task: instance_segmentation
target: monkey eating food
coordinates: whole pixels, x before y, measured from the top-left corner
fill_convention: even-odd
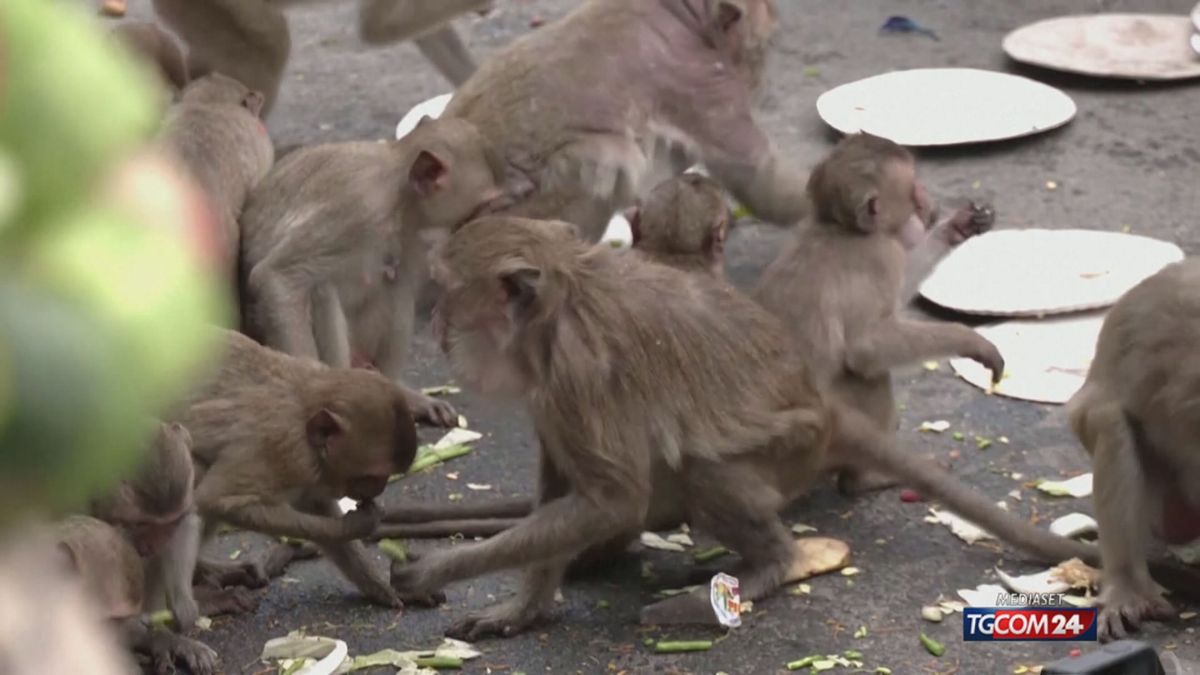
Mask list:
[[[1066,405],[1072,429],[1093,460],[1095,488],[1093,498],[1103,562],[1099,630],[1102,641],[1126,636],[1127,628],[1136,629],[1142,621],[1174,619],[1175,613],[1150,574],[1145,551],[1151,533],[1171,544],[1183,544],[1200,537],[1200,361],[1195,350],[1200,343],[1200,259],[1172,264],[1127,292],[1108,313],[1098,339],[1096,351],[1083,386]]]
[[[864,134],[848,135],[814,170],[807,187],[815,215],[799,229],[794,239],[764,271],[752,295],[764,308],[783,319],[822,388],[863,413],[880,433],[891,434],[898,424],[890,373],[893,368],[923,360],[949,356],[969,357],[989,368],[998,382],[1005,363],[995,346],[969,327],[957,323],[916,321],[897,316],[901,306],[910,302],[921,282],[937,262],[962,241],[992,228],[992,211],[964,209],[926,231],[931,206],[923,186],[917,178],[914,159],[906,149],[889,140]],[[888,485],[891,480],[843,453],[833,452],[830,467],[840,471],[839,484],[845,492]]]

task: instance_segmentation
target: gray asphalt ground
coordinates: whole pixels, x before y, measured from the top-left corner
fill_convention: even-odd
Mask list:
[[[803,163],[814,163],[837,140],[815,113],[815,99],[830,87],[891,69],[928,66],[971,66],[1023,73],[1065,89],[1079,105],[1078,118],[1061,130],[1021,140],[921,153],[923,179],[937,197],[976,196],[996,202],[1000,227],[1080,227],[1147,234],[1176,242],[1190,254],[1200,253],[1200,82],[1160,85],[1099,81],[1022,67],[1007,61],[999,46],[1004,33],[1023,24],[1055,15],[1104,11],[1160,11],[1185,14],[1192,0],[1095,1],[1091,0],[893,1],[779,0],[780,27],[761,119],[780,147]],[[467,665],[467,673],[776,673],[789,661],[812,654],[859,650],[869,668],[886,665],[895,673],[1012,673],[1018,666],[1050,662],[1080,645],[1064,643],[963,643],[959,616],[934,626],[919,618],[921,606],[996,578],[992,569],[1036,571],[1008,549],[966,545],[946,529],[922,522],[928,505],[901,503],[896,490],[848,500],[824,485],[788,512],[789,521],[806,523],[850,543],[860,575],[816,577],[809,596],[778,595],[758,603],[745,622],[706,653],[656,656],[641,644],[646,637],[676,639],[719,637],[713,630],[681,627],[648,633],[637,626],[638,608],[653,596],[642,583],[636,555],[597,579],[568,585],[551,622],[516,638],[478,643],[485,656]],[[1069,476],[1086,469],[1085,457],[1068,431],[1062,409],[986,396],[953,376],[945,363],[936,373],[915,368],[898,378],[903,414],[902,439],[999,501],[1016,487],[1024,498],[1007,500],[1013,512],[1045,519],[1076,510],[1091,511],[1089,500],[1047,498],[1008,477],[1015,470],[1029,478]],[[278,146],[391,136],[398,119],[414,104],[449,89],[411,45],[369,50],[355,37],[354,3],[333,1],[292,10],[293,60],[269,127]],[[348,641],[352,653],[433,646],[451,621],[512,592],[515,576],[508,573],[453,585],[443,609],[396,612],[369,607],[324,561],[297,563],[265,592],[259,611],[251,616],[218,619],[206,639],[221,652],[229,672],[271,672],[256,659],[265,641],[298,628]],[[532,491],[535,447],[521,413],[462,394],[451,399],[485,437],[471,455],[392,486],[388,497],[443,501],[458,493],[466,502]],[[495,14],[458,23],[481,58],[530,29],[531,21],[559,17],[576,3],[566,0],[499,0]],[[751,284],[788,232],[746,223],[735,230],[729,249],[729,271],[740,286]],[[1200,673],[1199,619],[1149,627],[1141,636],[1192,666],[1181,672]],[[449,382],[446,366],[424,332],[417,340],[411,381],[425,387]],[[912,431],[922,420],[945,419],[967,435],[1007,436],[1012,442],[979,451],[972,442]],[[880,37],[877,28],[891,14],[905,14],[938,31],[939,42],[918,36]],[[690,556],[652,551],[641,554],[662,574],[688,567]],[[223,536],[221,550],[254,553],[261,541],[252,535]],[[934,658],[917,641],[921,630],[945,644],[945,656]],[[147,16],[147,1],[134,0],[131,15]],[[491,484],[492,491],[466,490],[467,482]],[[864,625],[868,636],[852,637]]]

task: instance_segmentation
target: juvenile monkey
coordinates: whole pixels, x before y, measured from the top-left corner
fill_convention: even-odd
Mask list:
[[[416,431],[402,392],[377,373],[360,369],[333,369],[311,360],[294,358],[261,346],[243,335],[226,331],[226,351],[217,371],[196,389],[178,416],[192,433],[194,458],[199,472],[194,498],[209,535],[221,521],[251,531],[312,541],[373,603],[400,608],[402,599],[390,588],[382,570],[375,571],[360,540],[373,534],[381,514],[372,501],[384,492],[390,476],[408,469],[417,449]],[[359,500],[358,509],[343,515],[335,501],[344,496]]]
[[[803,174],[778,153],[752,115],[752,103],[763,76],[768,42],[776,20],[771,0],[587,0],[566,16],[512,42],[491,57],[454,95],[444,114],[472,121],[513,167],[537,186],[530,197],[505,212],[510,215],[564,220],[578,225],[585,239],[598,241],[613,213],[629,205],[667,175],[678,173],[693,159],[701,158],[710,173],[759,218],[781,224],[795,223],[807,212]]]
[[[268,172],[274,162],[274,147],[260,118],[263,102],[263,95],[224,75],[216,73],[195,79],[183,90],[180,101],[168,111],[161,133],[161,144],[173,155],[202,190],[219,225],[226,277],[231,285],[236,284],[239,237],[238,218],[249,192]]]
[[[634,209],[630,222],[633,248],[649,258],[685,271],[710,273],[718,277],[724,277],[724,246],[732,218],[723,190],[718,183],[702,175],[686,173],[662,182],[651,191],[640,207]]]
[[[847,136],[813,171],[807,187],[815,212],[761,277],[752,296],[769,311],[784,320],[820,387],[849,406],[858,408],[880,433],[891,434],[898,424],[890,375],[891,369],[909,363],[951,355],[972,358],[990,369],[998,382],[1005,363],[995,346],[967,326],[956,323],[917,321],[898,316],[899,307],[911,301],[923,279],[945,254],[968,238],[992,228],[991,211],[963,209],[926,232],[925,221],[930,212],[930,201],[916,176],[913,155],[892,141],[864,134]],[[872,474],[874,469],[835,449],[829,459],[843,490],[852,491],[889,484],[889,478]]]
[[[1128,291],[1111,309],[1100,332],[1096,352],[1084,385],[1066,405],[1072,429],[1093,460],[1095,484],[1093,503],[1098,522],[1103,565],[1100,624],[1100,639],[1122,638],[1144,620],[1170,620],[1176,614],[1152,578],[1146,560],[1147,532],[1171,544],[1183,544],[1200,537],[1200,358],[1196,357],[1200,336],[1200,260],[1193,259],[1170,266]]]
[[[188,84],[189,76],[183,52],[173,37],[153,22],[141,21],[125,21],[113,28],[111,34],[120,41],[136,55],[157,69],[166,89],[172,92],[180,91]]]
[[[242,260],[245,277],[246,322],[252,334],[268,346],[295,356],[317,359],[335,367],[350,368],[352,354],[362,355],[392,381],[400,382],[412,334],[416,295],[426,267],[423,236],[450,228],[476,215],[500,197],[505,167],[469,123],[459,120],[424,120],[402,140],[324,144],[298,150],[285,157],[251,195],[242,218]],[[409,409],[419,418],[444,426],[456,426],[457,414],[449,403],[403,386]]]
[[[777,514],[820,473],[829,446],[847,447],[900,476],[980,526],[1041,556],[1055,561],[1093,553],[1091,547],[1059,538],[1003,511],[925,459],[899,450],[861,414],[817,389],[781,323],[754,302],[711,274],[691,274],[601,245],[588,247],[570,224],[488,216],[463,225],[431,258],[432,275],[442,288],[433,327],[461,382],[487,396],[524,402],[541,445],[539,501],[531,515],[489,540],[425,554],[413,565],[392,565],[392,584],[404,594],[433,594],[450,582],[508,568],[523,568],[522,586],[514,599],[468,617],[448,632],[470,640],[491,633],[507,636],[522,631],[549,609],[570,559],[646,529],[659,529],[687,521],[740,553],[745,567],[738,572],[743,598],[758,599],[778,587],[795,554],[790,532]]]
[[[189,48],[188,63],[194,77],[210,72],[225,73],[264,94],[263,115],[269,114],[275,103],[292,45],[284,8],[318,0],[152,0],[157,16],[182,38]],[[462,13],[491,6],[491,0],[359,0],[359,33],[364,42],[375,45],[392,43],[412,39],[443,76],[457,87],[477,69],[475,63],[460,37],[449,22]]]

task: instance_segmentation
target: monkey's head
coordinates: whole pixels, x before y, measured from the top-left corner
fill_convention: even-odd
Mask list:
[[[812,172],[807,187],[819,223],[839,227],[865,235],[882,234],[895,237],[909,249],[922,239],[930,209],[929,197],[917,177],[914,158],[908,150],[889,140],[863,133],[848,135]]]
[[[719,273],[723,266],[724,244],[732,218],[723,190],[717,182],[700,174],[687,173],[662,182],[651,191],[640,207],[633,211],[630,218],[632,246],[655,258],[661,257],[668,265],[671,259],[687,258],[706,261]]]
[[[373,499],[383,493],[390,477],[408,469],[416,455],[417,439],[415,424],[401,390],[380,374],[362,369],[330,369],[322,372],[319,380],[312,383],[313,393],[305,427],[306,441],[319,460],[322,483],[334,494],[362,501]]]
[[[703,35],[711,46],[723,54],[743,71],[755,88],[760,84],[764,73],[767,53],[770,41],[774,33],[777,18],[776,11],[771,0],[707,0],[708,18]]]
[[[484,138],[473,124],[464,120],[452,118],[431,119],[425,116],[401,143],[411,150],[411,162],[408,167],[406,208],[414,215],[412,224],[421,229],[452,229],[482,214],[503,207],[507,169],[498,152]]]
[[[264,94],[249,88],[234,78],[214,72],[192,80],[182,91],[180,100],[185,103],[206,104],[223,104],[239,106],[244,108],[256,117],[260,117],[265,101]]]
[[[92,513],[124,531],[139,554],[147,557],[158,554],[170,539],[179,523],[193,509],[194,464],[191,456],[192,438],[187,429],[179,424],[159,424],[146,459],[136,475],[124,480],[111,492],[93,502]]]
[[[576,226],[564,222],[490,216],[466,223],[430,254],[432,279],[442,287],[433,321],[434,333],[461,380],[481,394],[498,397],[523,396],[538,379],[552,340],[565,338],[560,332],[568,329],[556,319],[569,308],[575,285],[585,283],[580,276],[581,262],[592,248],[580,238]]]
[[[98,519],[86,516],[70,516],[55,526],[59,558],[66,573],[79,579],[86,590],[106,618],[118,620],[136,616],[142,611],[144,588],[143,566],[138,553],[118,529]]]

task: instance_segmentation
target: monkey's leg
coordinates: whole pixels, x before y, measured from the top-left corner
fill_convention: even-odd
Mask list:
[[[258,607],[261,599],[260,595],[244,587],[218,588],[207,586],[200,586],[195,589],[195,594],[201,613],[205,616],[234,615],[252,612]]]
[[[297,560],[303,560],[315,558],[320,555],[320,550],[316,545],[310,542],[292,543],[284,543],[280,542],[273,545],[263,559],[261,567],[264,574],[269,580],[282,575],[290,563]]]
[[[991,370],[995,381],[999,381],[1004,369],[1004,360],[992,343],[967,326],[955,323],[912,321],[891,318],[871,326],[862,337],[847,344],[845,360],[847,368],[862,378],[871,379],[888,374],[893,368],[920,361],[952,355],[973,359]]]
[[[742,562],[735,574],[739,580],[741,598],[753,601],[768,595],[781,585],[793,560],[794,548],[791,534],[777,514],[784,501],[782,496],[767,487],[751,467],[730,462],[713,462],[705,460],[692,464],[685,470],[691,515],[690,520],[695,527],[709,533],[741,555]],[[642,608],[640,621],[644,624],[671,623],[703,617],[702,623],[716,623],[706,588],[701,592],[675,596]]]
[[[358,26],[360,38],[368,44],[383,44],[409,40],[416,40],[433,32],[463,13],[474,10],[480,10],[491,5],[493,0],[360,0],[358,4]]]
[[[183,630],[190,629],[201,614],[193,590],[193,583],[202,535],[203,522],[197,514],[191,512],[181,520],[161,556],[152,563],[152,574],[158,577],[160,586],[165,594],[166,607],[174,615],[176,624]]]
[[[312,289],[297,286],[284,271],[277,269],[274,253],[253,267],[248,276],[246,289],[252,298],[255,311],[254,321],[257,329],[262,332],[263,341],[266,346],[294,356],[319,360],[320,356],[312,325]],[[292,251],[288,250],[278,253],[281,258]],[[288,249],[292,248],[288,242],[283,245]]]
[[[351,350],[350,335],[346,317],[337,289],[334,284],[322,284],[313,292],[312,315],[313,335],[320,361],[335,368],[351,368]]]
[[[528,515],[534,507],[534,499],[529,497],[503,497],[477,503],[434,505],[406,502],[391,506],[382,517],[382,523],[424,523],[442,520],[490,519],[520,518]]]
[[[466,537],[490,537],[513,527],[520,519],[502,518],[485,518],[483,519],[451,520],[434,521],[423,523],[399,523],[383,524],[378,527],[372,538],[441,538],[459,535]]]
[[[196,78],[213,71],[225,74],[262,93],[266,99],[261,114],[268,115],[275,102],[290,50],[290,32],[283,12],[266,0],[152,0],[156,14],[187,43],[189,50],[189,68],[191,77]]]
[[[195,586],[203,586],[217,589],[232,586],[240,586],[248,588],[260,588],[267,585],[269,579],[259,562],[247,560],[239,561],[226,561],[200,557],[197,561],[195,574],[193,582]]]
[[[554,605],[554,596],[565,575],[568,558],[559,557],[525,568],[517,595],[508,600],[467,616],[447,629],[446,635],[453,638],[472,642],[487,636],[510,637],[518,634],[532,626],[547,615]]]
[[[453,26],[445,26],[437,31],[417,38],[414,41],[420,51],[435,67],[440,73],[456,87],[461,86],[477,69],[477,65],[463,41]]]
[[[1146,560],[1145,534],[1148,528],[1150,508],[1146,472],[1138,458],[1138,451],[1120,406],[1116,404],[1099,404],[1087,412],[1087,425],[1092,433],[1086,435],[1093,443],[1092,451],[1095,468],[1095,487],[1093,503],[1099,527],[1103,575],[1099,629],[1101,641],[1126,637],[1126,626],[1135,630],[1144,619],[1171,619],[1175,614],[1170,603],[1163,598],[1159,586],[1152,580]]]

